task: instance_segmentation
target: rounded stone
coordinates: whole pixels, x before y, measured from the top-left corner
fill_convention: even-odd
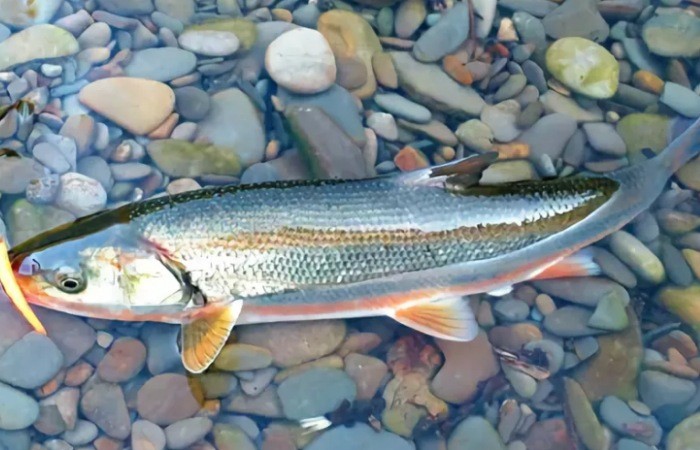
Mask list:
[[[312,29],[300,27],[286,32],[277,37],[267,48],[265,56],[265,67],[272,79],[278,84],[296,93],[310,94],[322,92],[329,88],[336,80],[337,71],[334,54],[329,44],[321,33]]]
[[[18,430],[26,428],[36,421],[39,416],[39,404],[33,399],[24,393],[9,386],[0,383],[0,398],[2,398],[2,402],[0,402],[0,430]]]
[[[613,55],[604,47],[588,39],[577,37],[566,37],[556,41],[546,50],[546,67],[554,77],[570,89],[581,94],[598,99],[606,99],[611,97],[617,92],[619,76],[619,64]]]
[[[50,338],[35,332],[30,332],[17,341],[0,356],[0,380],[21,388],[32,389],[37,388],[48,382],[56,375],[63,365],[63,354]]]
[[[142,342],[136,339],[128,337],[124,337],[116,340],[104,357],[97,366],[97,373],[105,381],[118,383],[126,381],[138,374],[145,365],[146,359],[146,348]]]
[[[136,409],[141,417],[158,425],[164,426],[191,417],[200,409],[200,405],[193,393],[186,376],[172,373],[166,373],[151,378],[139,389],[136,400]]]
[[[103,186],[96,180],[76,172],[69,172],[61,175],[61,185],[55,200],[55,205],[79,217],[85,216],[100,211],[106,206],[107,200],[107,194]]]
[[[290,419],[297,420],[315,417],[331,412],[338,408],[344,400],[353,401],[357,394],[357,389],[352,379],[342,370],[331,368],[313,368],[301,373],[293,375],[286,379],[279,385],[278,392],[285,416]]]
[[[235,34],[227,31],[203,30],[190,30],[183,33],[179,36],[178,41],[182,48],[201,55],[215,57],[232,55],[240,48],[240,42]]]

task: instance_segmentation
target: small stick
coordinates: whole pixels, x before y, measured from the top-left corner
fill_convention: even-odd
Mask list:
[[[4,237],[0,236],[0,284],[3,288],[11,301],[23,316],[38,333],[46,335],[47,333],[43,325],[31,308],[23,294],[14,276],[9,258],[7,245]]]

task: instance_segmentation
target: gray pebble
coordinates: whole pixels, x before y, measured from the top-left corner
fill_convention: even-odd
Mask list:
[[[462,44],[469,34],[469,9],[466,3],[459,2],[442,15],[438,22],[420,35],[413,47],[413,55],[418,61],[425,62],[433,62],[437,61],[446,55],[454,51]]]
[[[651,242],[657,239],[660,233],[658,222],[652,213],[648,211],[645,211],[638,216],[632,223],[634,235],[641,241],[645,243]]]
[[[410,121],[420,123],[426,123],[430,121],[432,116],[431,112],[425,107],[419,104],[409,100],[397,94],[390,93],[392,94],[377,94],[373,100],[382,108],[398,117],[401,117]]]
[[[647,404],[652,411],[656,410],[666,405],[682,404],[690,399],[696,392],[696,385],[692,381],[676,377],[662,372],[650,370],[645,370],[641,372],[639,379],[639,390],[642,401]]]
[[[32,179],[27,186],[26,193],[27,200],[32,203],[42,205],[51,204],[56,197],[60,186],[60,180],[58,174],[50,174],[43,177]]]
[[[146,323],[141,330],[141,336],[143,341],[147,348],[147,368],[152,375],[158,375],[181,366],[181,360],[177,342],[177,337],[179,333],[179,327],[168,324],[152,323]]]
[[[68,443],[74,446],[79,446],[88,444],[97,438],[99,432],[97,426],[91,422],[84,420],[78,420],[74,429],[65,431],[61,437]]]
[[[597,338],[591,336],[579,338],[574,340],[574,348],[576,355],[581,362],[591,357],[597,353],[599,349],[599,344]]]
[[[18,387],[29,389],[37,388],[47,382],[56,375],[63,365],[63,355],[50,338],[34,332],[27,334],[5,351],[0,357],[0,380]]]
[[[32,153],[35,159],[53,171],[54,173],[61,174],[65,173],[71,170],[71,165],[57,147],[49,143],[39,143],[33,147]]]
[[[321,13],[319,9],[316,4],[306,3],[294,10],[292,15],[294,23],[303,27],[312,28],[316,28],[316,24]]]
[[[500,86],[494,96],[494,99],[497,103],[514,97],[520,93],[523,89],[527,83],[527,79],[525,75],[521,74],[516,74],[510,76],[504,84]]]
[[[622,400],[613,396],[607,396],[602,401],[600,405],[600,416],[603,422],[616,432],[624,436],[631,437],[651,445],[658,445],[662,438],[663,432],[657,420],[652,416],[641,416],[636,413]]]
[[[543,322],[544,328],[551,333],[561,337],[580,337],[597,335],[603,333],[603,331],[586,326],[593,314],[591,310],[575,306],[564,306],[546,316]]]
[[[77,38],[81,49],[97,47],[106,47],[110,42],[112,35],[110,26],[103,22],[96,22],[91,25]]]
[[[533,127],[523,133],[518,139],[530,145],[533,158],[542,154],[548,154],[552,159],[556,159],[560,157],[567,143],[578,127],[575,119],[563,114],[555,113],[543,117],[537,121]]]
[[[578,128],[571,137],[564,148],[563,157],[564,162],[574,167],[580,166],[583,162],[585,158],[585,150],[586,140],[585,133]]]
[[[660,100],[663,103],[680,114],[690,118],[696,118],[700,116],[700,96],[693,91],[679,84],[668,81],[664,84],[664,88]]]
[[[174,423],[165,428],[165,432],[167,447],[170,449],[176,450],[188,448],[205,437],[211,430],[213,426],[211,419],[204,417],[192,417],[194,418],[185,419]]]
[[[151,14],[151,18],[156,25],[160,27],[159,34],[167,30],[175,39],[171,42],[174,44],[173,47],[177,45],[177,36],[183,32],[184,28],[183,23],[179,20],[169,15],[159,11],[155,11]]]
[[[516,124],[520,129],[527,129],[534,125],[537,121],[541,117],[544,110],[542,103],[538,101],[535,101],[530,103],[523,109],[521,113],[518,117]],[[566,149],[565,154],[566,156]]]
[[[593,246],[591,249],[594,255],[594,260],[600,267],[602,272],[613,280],[628,288],[634,288],[637,284],[637,279],[634,273],[621,261],[617,257],[607,250],[601,247]]]
[[[297,420],[325,414],[334,410],[345,400],[354,401],[356,394],[356,385],[343,370],[327,368],[313,368],[301,373],[293,375],[286,379],[279,385],[278,393],[285,416],[289,419]]]
[[[280,179],[280,175],[277,169],[273,165],[266,163],[256,163],[247,168],[241,175],[241,184],[251,184],[265,182],[277,181]]]
[[[661,259],[667,275],[672,282],[681,286],[688,286],[692,283],[694,278],[691,270],[682,253],[674,246],[667,242],[661,242]]]
[[[511,298],[502,298],[495,302],[493,306],[493,312],[501,319],[508,322],[519,322],[525,320],[528,316],[530,312],[529,306],[523,301]]]
[[[541,21],[532,15],[524,11],[519,11],[512,15],[513,22],[520,37],[522,43],[531,44],[535,46],[536,51],[544,50],[546,47],[547,39],[544,27]]]
[[[96,180],[101,184],[106,191],[110,190],[114,183],[110,167],[105,160],[97,156],[88,156],[79,160],[77,168],[78,172]]]
[[[613,126],[607,123],[584,123],[582,127],[588,139],[589,144],[596,150],[602,153],[614,156],[624,156],[626,153],[626,145]]]
[[[39,415],[39,405],[35,400],[26,394],[5,384],[0,383],[0,396],[3,400],[0,404],[0,430],[20,430],[28,427],[35,422]]]
[[[185,120],[198,121],[204,118],[209,111],[211,102],[208,94],[202,90],[198,88],[190,86],[175,89],[176,99],[176,106],[177,110]]]
[[[542,68],[533,61],[528,60],[522,63],[523,72],[527,78],[527,82],[535,86],[538,90],[540,94],[544,94],[548,90],[547,81]]]
[[[250,380],[240,381],[241,388],[246,395],[254,396],[258,395],[267,388],[267,387],[272,381],[274,377],[277,373],[277,369],[273,367],[266,368],[255,371],[252,379]]]
[[[112,175],[115,181],[129,181],[141,179],[151,174],[153,168],[149,165],[135,162],[128,162],[126,163],[116,163],[110,164]]]

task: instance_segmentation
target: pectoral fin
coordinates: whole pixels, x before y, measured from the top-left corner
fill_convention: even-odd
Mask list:
[[[225,344],[240,314],[243,304],[243,300],[237,300],[211,312],[207,312],[187,323],[182,325],[181,338],[181,353],[183,364],[188,371],[194,373],[201,373],[207,369],[218,355]]]
[[[480,330],[478,324],[467,300],[455,295],[445,294],[445,297],[437,297],[431,300],[398,309],[391,316],[400,323],[423,333],[437,338],[454,341],[469,341],[475,338]]]

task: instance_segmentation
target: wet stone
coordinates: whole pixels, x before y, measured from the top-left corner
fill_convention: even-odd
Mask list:
[[[31,389],[39,387],[53,378],[63,366],[63,356],[56,344],[47,337],[32,331],[27,334],[5,351],[0,357],[0,381],[22,388]]]
[[[105,381],[118,383],[126,381],[138,374],[144,366],[146,361],[146,347],[139,340],[127,337],[116,340],[97,367],[97,374]]]
[[[192,416],[199,410],[200,406],[191,389],[186,376],[172,373],[165,373],[151,378],[139,389],[136,401],[136,409],[141,417],[158,425],[164,426]]]
[[[196,417],[194,418],[186,419],[172,424],[165,429],[166,442],[169,449],[175,450],[188,448],[206,436],[213,427],[213,423],[209,418],[203,417]]]
[[[315,368],[290,377],[281,383],[278,392],[286,418],[297,420],[325,414],[334,410],[339,407],[343,400],[354,401],[357,394],[356,386],[352,379],[341,370],[324,368]]]
[[[124,439],[129,436],[131,429],[131,422],[125,401],[123,392],[120,386],[112,383],[98,383],[88,390],[83,396],[80,401],[80,410],[87,419],[94,423],[109,436],[118,439]]]

